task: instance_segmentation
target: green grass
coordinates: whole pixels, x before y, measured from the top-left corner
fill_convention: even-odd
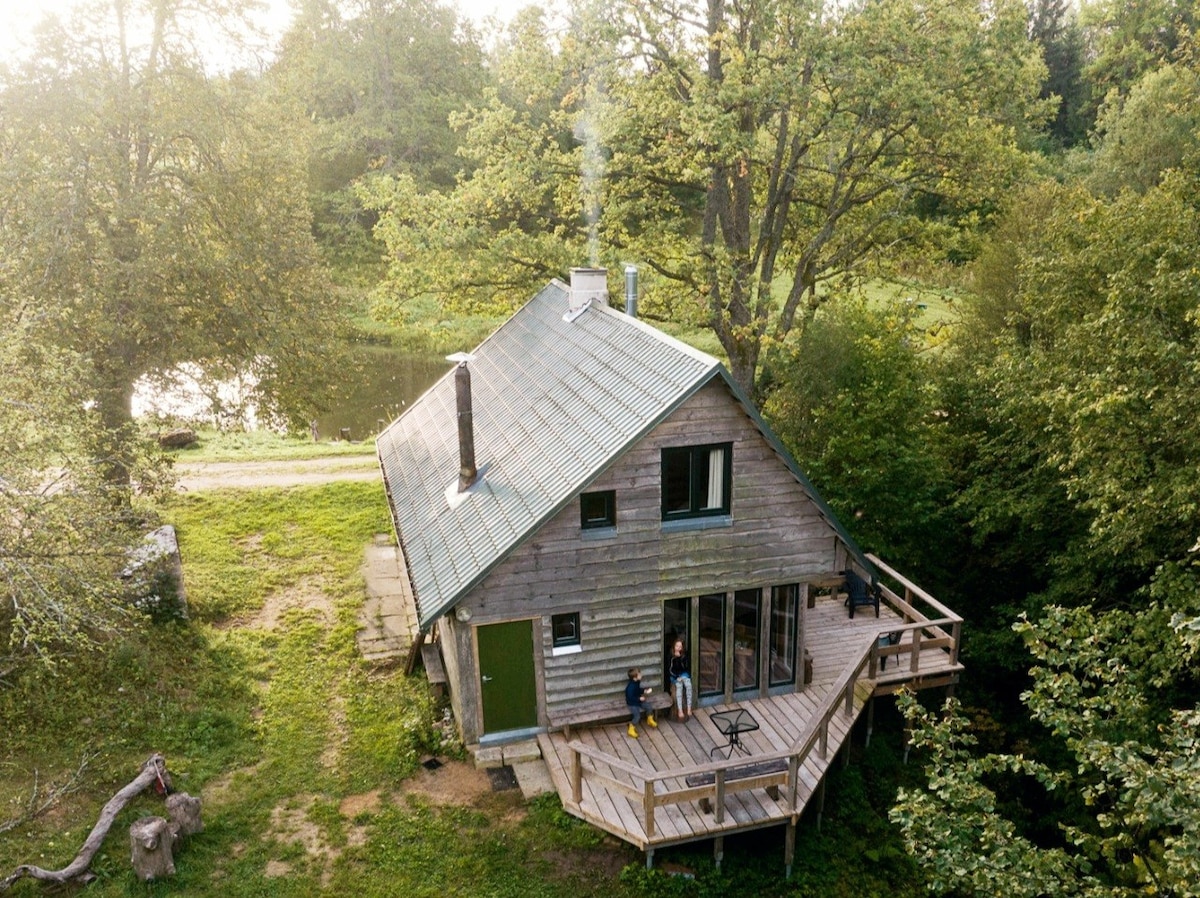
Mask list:
[[[170,451],[170,455],[180,464],[234,461],[297,460],[326,457],[359,456],[373,456],[375,452],[373,441],[357,442],[330,440],[315,442],[308,437],[290,436],[266,430],[243,432],[224,432],[211,429],[197,429],[197,442],[188,448]]]

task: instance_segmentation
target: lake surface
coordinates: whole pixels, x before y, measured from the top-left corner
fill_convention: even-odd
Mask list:
[[[440,354],[416,353],[389,346],[346,343],[338,353],[340,378],[335,384],[335,399],[330,410],[315,420],[319,440],[336,439],[346,430],[351,440],[369,440],[454,366]],[[254,429],[259,423],[254,405],[245,400],[248,384],[235,381],[204,385],[194,366],[183,365],[177,370],[174,384],[165,390],[142,384],[135,390],[133,409],[135,417],[164,416],[174,420],[226,427]],[[214,412],[214,404],[224,411]]]
[[[346,378],[338,384],[339,394],[332,409],[316,419],[320,439],[337,438],[343,428],[348,428],[352,440],[372,439],[385,426],[397,417],[416,399],[454,366],[440,354],[412,353],[392,347],[354,344],[347,347],[347,355],[351,361]]]

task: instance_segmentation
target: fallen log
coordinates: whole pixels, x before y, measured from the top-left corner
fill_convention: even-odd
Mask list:
[[[98,820],[75,857],[65,868],[53,871],[29,864],[18,866],[12,874],[0,881],[0,892],[8,890],[14,883],[25,877],[56,883],[76,882],[85,883],[95,878],[90,871],[90,865],[102,844],[116,817],[126,805],[151,785],[157,785],[164,793],[168,788],[165,760],[160,754],[154,754],[144,763],[138,776],[115,794],[104,806]]]

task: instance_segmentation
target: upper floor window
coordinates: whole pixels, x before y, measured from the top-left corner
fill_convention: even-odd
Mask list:
[[[662,449],[662,516],[664,520],[730,514],[730,492],[732,443]]]
[[[615,490],[581,493],[580,498],[581,524],[582,530],[611,527],[615,527],[616,523],[615,510]]]

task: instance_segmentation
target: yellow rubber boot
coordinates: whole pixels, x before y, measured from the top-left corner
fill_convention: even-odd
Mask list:
[[[638,738],[638,733],[634,725],[630,724],[628,728],[628,736],[635,739]]]
[[[653,728],[657,728],[658,725],[653,715],[647,715],[646,721],[647,725]]]

